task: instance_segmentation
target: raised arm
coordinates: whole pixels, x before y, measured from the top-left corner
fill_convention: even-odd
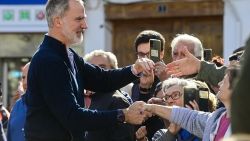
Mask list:
[[[172,107],[168,106],[166,106],[155,104],[146,104],[144,108],[145,108],[145,110],[152,113],[153,114],[160,116],[160,117],[165,119],[168,120],[171,118]]]
[[[172,107],[159,105],[153,104],[148,104],[145,106],[145,110],[150,112],[153,114],[160,116],[160,117],[170,121],[171,122],[175,123],[183,128],[187,130],[193,134],[201,138],[202,138],[206,124],[208,118],[210,113],[208,113],[192,110],[186,108],[176,107],[178,106]]]
[[[185,56],[185,58],[167,64],[166,69],[167,73],[171,75],[178,76],[182,76],[186,75],[197,74],[197,79],[202,80],[212,85],[217,86],[219,81],[220,82],[223,79],[226,68],[225,66],[221,67],[217,67],[215,64],[204,61],[202,61],[198,59],[187,50],[187,48],[183,48],[183,50],[182,51]]]
[[[151,72],[154,67],[154,63],[150,60],[145,58],[137,59],[137,61],[133,65],[118,69],[109,70],[105,70],[98,67],[85,62],[83,60],[80,56],[79,58],[75,59],[77,66],[78,70],[81,75],[82,80],[84,80],[84,87],[87,89],[97,92],[106,92],[118,89],[124,86],[129,83],[130,83],[139,78],[141,72],[144,71]]]

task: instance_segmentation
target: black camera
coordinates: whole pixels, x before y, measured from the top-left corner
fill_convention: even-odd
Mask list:
[[[195,100],[197,103],[201,112],[202,111],[208,112],[209,110],[209,102],[208,104],[209,98],[209,90],[206,88],[197,88],[199,89],[194,88],[184,87],[184,106],[187,105],[189,105],[191,107],[193,106],[188,102],[191,101]]]

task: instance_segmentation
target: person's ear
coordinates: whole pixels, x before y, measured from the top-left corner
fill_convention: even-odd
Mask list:
[[[61,27],[62,25],[62,19],[58,16],[57,16],[53,18],[53,22],[55,27]]]

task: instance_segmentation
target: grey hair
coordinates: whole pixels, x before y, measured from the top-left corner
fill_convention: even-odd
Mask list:
[[[108,52],[101,50],[95,50],[91,52],[90,53],[85,55],[84,58],[85,61],[89,62],[93,57],[97,56],[101,56],[107,58],[112,68],[113,69],[117,69],[118,67],[118,63],[117,58],[112,52]]]
[[[53,22],[53,17],[57,16],[62,17],[63,17],[65,13],[69,8],[69,0],[48,0],[46,5],[46,9],[45,16],[46,14],[47,23],[49,28],[52,28],[54,23]],[[79,1],[85,3],[81,0],[79,0]]]
[[[162,90],[164,94],[166,90],[171,87],[175,85],[177,85],[183,87],[187,86],[188,87],[198,89],[196,84],[194,82],[186,80],[187,79],[175,78],[170,78],[168,79],[164,81],[163,80],[162,89]]]
[[[63,16],[65,13],[69,8],[69,0],[48,0],[47,4],[46,5],[46,15],[47,23],[50,28],[53,27],[53,17],[58,16],[63,17]]]
[[[175,38],[174,38],[171,43],[172,53],[173,56],[174,47],[175,48],[177,43],[179,42],[183,42],[190,43],[194,45],[194,56],[196,57],[200,57],[202,61],[204,58],[204,54],[203,50],[204,52],[203,46],[201,42],[197,37],[187,34],[177,34]]]

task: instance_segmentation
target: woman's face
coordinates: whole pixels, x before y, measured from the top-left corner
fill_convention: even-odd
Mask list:
[[[173,106],[174,105],[183,107],[184,106],[183,101],[183,87],[178,85],[174,85],[165,90],[164,95],[165,100],[166,104],[166,105],[171,106]]]
[[[228,103],[229,103],[231,98],[231,90],[229,88],[230,84],[229,83],[229,78],[228,74],[226,74],[221,82],[219,82],[219,86],[220,86],[218,94],[217,92],[217,97],[223,104]]]

